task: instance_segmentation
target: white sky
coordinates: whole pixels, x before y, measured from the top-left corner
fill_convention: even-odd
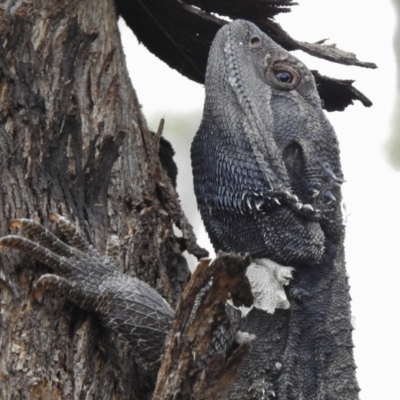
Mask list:
[[[385,162],[384,146],[390,132],[390,122],[393,109],[396,83],[395,58],[393,50],[393,37],[396,20],[392,4],[387,1],[376,2],[371,0],[297,0],[300,4],[289,14],[278,16],[277,21],[296,39],[312,42],[328,37],[342,49],[355,52],[360,60],[375,62],[380,69],[370,70],[354,67],[347,67],[317,60],[300,52],[295,53],[312,69],[318,69],[322,74],[338,78],[356,80],[355,86],[374,102],[373,108],[365,108],[358,102],[342,113],[329,113],[328,117],[334,126],[340,142],[343,168],[347,182],[343,189],[348,214],[346,244],[347,267],[350,278],[354,326],[355,354],[362,400],[390,399],[400,399],[398,380],[400,376],[400,329],[397,292],[400,274],[399,261],[400,212],[398,207],[400,196],[400,175]],[[125,24],[120,23],[122,38],[126,50],[128,67],[146,117],[150,120],[166,116],[166,128],[168,132],[168,115],[181,116],[184,124],[189,111],[197,109],[200,116],[204,98],[203,86],[190,81],[168,67],[140,46]],[[177,152],[184,152],[178,162],[180,180],[178,184],[184,206],[188,212],[189,219],[196,225],[199,221],[199,216],[194,214],[195,200],[190,190],[191,182],[188,144],[195,132],[195,128],[183,138],[170,137]],[[208,245],[204,231],[197,234],[204,246]],[[186,121],[196,125],[197,121]],[[185,150],[180,146],[186,144]]]

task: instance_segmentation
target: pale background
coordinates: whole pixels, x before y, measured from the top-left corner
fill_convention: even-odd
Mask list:
[[[343,190],[347,211],[347,234],[346,238],[347,268],[350,279],[354,327],[355,354],[362,400],[400,399],[400,363],[399,282],[400,176],[389,164],[386,149],[393,117],[396,88],[396,61],[393,46],[393,38],[397,21],[394,7],[390,1],[354,0],[297,0],[301,4],[293,9],[292,13],[278,16],[277,20],[295,39],[314,42],[327,37],[341,49],[355,52],[360,60],[375,62],[379,68],[374,70],[343,66],[315,59],[301,52],[295,52],[311,69],[317,69],[323,74],[342,79],[356,79],[355,86],[371,99],[374,104],[372,108],[365,108],[359,102],[342,112],[328,113],[328,117],[334,126],[341,144],[341,157],[346,180]],[[126,25],[120,20],[120,25],[129,70],[145,115],[151,128],[156,131],[160,117],[166,117],[165,136],[171,141],[177,153],[175,157],[179,170],[178,190],[190,221],[195,225],[200,244],[211,249],[197,212],[192,186],[189,147],[200,121],[204,94],[203,86],[190,81],[171,69],[141,46]]]

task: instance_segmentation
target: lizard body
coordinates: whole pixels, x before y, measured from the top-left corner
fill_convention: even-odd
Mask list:
[[[291,307],[286,310],[276,310],[274,315],[254,308],[243,320],[241,330],[258,336],[231,392],[231,399],[358,399],[358,388],[352,351],[350,301],[344,261],[343,244],[344,234],[340,204],[341,199],[340,186],[343,181],[337,138],[323,111],[313,76],[304,64],[282,48],[250,22],[237,20],[222,28],[215,38],[210,53],[206,78],[206,97],[202,121],[191,148],[195,190],[200,211],[211,240],[216,250],[249,253],[254,257],[269,259],[295,268],[294,278],[286,291]]]

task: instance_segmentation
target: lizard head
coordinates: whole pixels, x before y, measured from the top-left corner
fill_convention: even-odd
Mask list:
[[[340,206],[341,199],[340,186],[343,180],[339,157],[339,148],[335,133],[324,113],[313,75],[302,62],[282,48],[250,22],[237,20],[221,28],[214,41],[210,53],[206,77],[206,99],[203,119],[192,149],[192,157],[200,136],[209,135],[208,146],[214,146],[215,159],[214,184],[217,188],[234,187],[241,197],[241,201],[236,201],[234,192],[227,189],[223,192],[233,200],[225,206],[229,212],[210,206],[210,196],[204,179],[211,183],[211,171],[209,167],[198,168],[194,160],[195,189],[201,212],[203,203],[207,203],[207,211],[201,213],[215,247],[231,251],[248,251],[257,256],[266,256],[278,262],[291,264],[319,262],[324,252],[326,240],[337,242],[343,238],[343,227]],[[240,213],[251,216],[246,223],[254,225],[253,240],[236,238],[234,234],[221,234],[225,222],[227,231],[233,229],[229,219],[234,218],[235,206]],[[263,237],[264,249],[256,243],[256,230]],[[237,216],[238,229],[244,224]],[[206,213],[213,214],[213,222]],[[215,221],[220,218],[217,228]]]

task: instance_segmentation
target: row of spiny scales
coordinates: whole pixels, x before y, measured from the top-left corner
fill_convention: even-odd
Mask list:
[[[262,193],[252,190],[243,190],[241,193],[236,190],[224,187],[218,187],[216,201],[218,206],[222,208],[232,209],[232,206],[242,214],[260,211],[265,211],[270,208],[273,204],[280,206],[283,202],[293,207],[307,216],[319,216],[321,210],[317,209],[311,204],[304,204],[300,202],[298,197],[290,190],[279,185],[274,188],[270,185],[271,189],[266,193]],[[317,199],[322,193],[327,205],[333,202],[336,202],[336,198],[331,191],[335,188],[339,188],[344,183],[343,179],[337,177],[331,169],[321,163],[323,173],[322,177],[326,183],[325,188],[310,188],[310,195],[311,199]]]

